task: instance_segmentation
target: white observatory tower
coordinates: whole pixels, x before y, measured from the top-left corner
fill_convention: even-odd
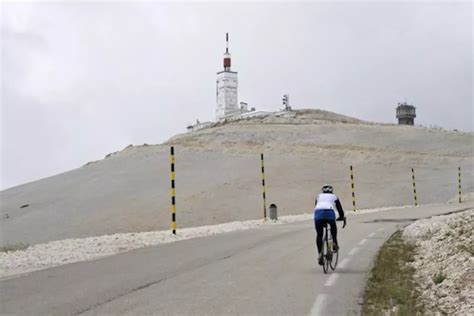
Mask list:
[[[229,40],[228,33],[226,33],[226,51],[224,55],[223,62],[224,70],[217,73],[216,88],[216,100],[217,104],[216,115],[216,120],[218,121],[226,117],[242,113],[241,112],[238,105],[238,83],[237,72],[231,71],[231,57],[228,46]]]

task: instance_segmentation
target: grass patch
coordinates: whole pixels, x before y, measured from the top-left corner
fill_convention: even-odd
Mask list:
[[[406,264],[414,261],[415,249],[415,245],[408,243],[403,240],[401,231],[397,231],[380,249],[370,274],[366,289],[364,295],[362,310],[362,315],[422,315],[425,309],[418,299],[420,295],[414,280],[415,269]]]
[[[435,284],[439,284],[443,282],[446,278],[446,274],[445,276],[442,272],[439,272],[439,273],[435,275],[432,279]]]
[[[29,246],[28,244],[22,243],[19,243],[15,244],[3,246],[0,247],[0,252],[10,252],[27,249]]]

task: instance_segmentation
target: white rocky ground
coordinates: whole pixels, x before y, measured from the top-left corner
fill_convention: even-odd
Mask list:
[[[21,242],[31,245],[66,239],[136,232],[167,230],[170,223],[170,186],[169,145],[175,145],[177,219],[179,227],[193,227],[256,219],[261,216],[261,179],[260,152],[265,154],[266,201],[277,204],[280,216],[310,213],[317,192],[324,183],[332,183],[345,209],[352,209],[352,202],[349,166],[354,166],[355,190],[357,208],[373,208],[387,206],[413,204],[413,194],[411,168],[415,168],[418,204],[443,203],[456,194],[458,186],[458,166],[462,168],[462,188],[464,192],[474,191],[474,134],[430,129],[417,126],[374,124],[319,110],[298,110],[295,118],[288,119],[271,116],[224,124],[196,132],[178,135],[161,145],[128,146],[122,151],[109,155],[104,159],[65,173],[9,189],[0,192],[0,246],[14,245]]]
[[[131,233],[123,233],[85,238],[69,239],[54,241],[47,243],[34,245],[23,250],[0,253],[0,277],[47,268],[64,264],[95,259],[143,247],[173,242],[183,240],[213,235],[226,232],[237,231],[274,225],[311,219],[312,214],[303,214],[305,215],[285,216],[280,218],[276,221],[268,220],[264,222],[263,220],[255,220],[236,222],[232,222],[223,224],[179,229],[176,235],[173,235],[170,230],[149,232]]]
[[[170,230],[134,233],[123,233],[84,238],[69,239],[59,240],[31,246],[24,250],[13,251],[0,253],[0,278],[26,272],[38,270],[70,263],[91,260],[143,247],[167,243],[194,238],[209,236],[221,233],[268,227],[275,225],[312,219],[313,214],[302,214],[278,217],[278,221],[269,220],[265,222],[261,220],[238,221],[215,225],[187,228],[177,229],[177,235],[171,234]],[[382,211],[401,207],[387,207],[375,209],[359,210],[355,215]]]
[[[405,228],[403,235],[410,241],[414,242],[417,246],[417,254],[413,265],[416,269],[416,278],[421,286],[422,298],[430,313],[456,315],[474,315],[474,259],[473,255],[474,247],[473,231],[474,227],[474,209],[450,215],[434,217],[430,219],[419,220]],[[436,275],[440,278],[435,282]],[[441,276],[446,276],[443,281]]]

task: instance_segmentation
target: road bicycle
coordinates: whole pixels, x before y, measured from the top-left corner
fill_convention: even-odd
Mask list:
[[[322,255],[323,265],[322,263],[324,273],[328,273],[329,269],[335,270],[338,262],[338,257],[339,253],[338,251],[334,251],[333,246],[334,244],[332,239],[331,230],[329,223],[326,223],[323,228],[323,238],[322,251]],[[342,228],[345,228],[346,224],[346,217],[337,221],[343,221],[343,225]]]

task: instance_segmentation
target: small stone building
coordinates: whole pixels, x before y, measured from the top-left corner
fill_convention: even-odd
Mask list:
[[[416,116],[416,109],[417,108],[412,105],[410,105],[405,102],[401,103],[398,103],[398,105],[396,109],[396,117],[398,120],[398,124],[401,125],[414,125],[414,119]]]

